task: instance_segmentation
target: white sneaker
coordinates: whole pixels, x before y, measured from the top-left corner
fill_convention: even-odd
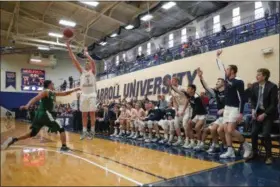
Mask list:
[[[187,148],[188,144],[189,146],[189,141],[185,141],[184,145],[181,147],[186,148]]]
[[[146,140],[145,138],[145,143],[150,143],[151,141],[150,137],[149,139],[148,137]]]
[[[161,139],[163,140],[159,141],[160,144],[164,144],[168,142],[168,139]]]
[[[88,132],[85,132],[83,131],[80,136],[80,140],[82,140],[86,137],[88,136]]]
[[[174,146],[177,146],[182,144],[183,142],[183,140],[182,139],[178,139],[175,143],[171,144]]]
[[[118,131],[116,129],[113,134],[109,135],[112,137],[115,137],[118,133]]]
[[[87,136],[89,140],[92,140],[94,138],[95,134],[95,132],[88,132]]]
[[[252,151],[252,147],[249,143],[245,142],[244,141],[243,146],[244,151],[243,158],[247,158],[251,155]]]
[[[193,149],[195,146],[196,148],[196,144],[193,142],[192,142],[186,147],[184,148],[189,149]]]
[[[228,149],[227,152],[221,155],[220,156],[221,159],[234,158],[235,158],[235,153],[233,149],[232,150]]]
[[[214,152],[215,145],[214,147],[213,143],[208,150],[206,152],[209,154]]]
[[[120,132],[117,136],[116,134],[116,137],[120,137],[123,136],[124,132],[123,134],[120,130]]]
[[[194,150],[199,151],[204,149],[204,144],[201,142],[199,145],[198,143],[196,147],[194,147]]]
[[[138,133],[134,133],[136,134],[131,138],[133,139],[137,139],[139,137]]]
[[[159,137],[156,137],[151,140],[154,144],[155,143],[157,142],[161,139]]]
[[[130,136],[127,137],[130,138],[135,137],[133,136],[135,135],[133,131],[130,135]]]

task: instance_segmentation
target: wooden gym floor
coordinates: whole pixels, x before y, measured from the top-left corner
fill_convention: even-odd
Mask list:
[[[79,140],[79,134],[67,132],[67,144],[73,150],[68,153],[61,153],[59,149],[61,145],[58,134],[49,134],[43,129],[37,137],[31,139],[18,142],[6,150],[1,150],[1,186],[140,186],[149,184],[164,185],[197,185],[210,184],[211,178],[202,176],[204,175],[208,176],[216,172],[224,174],[223,168],[228,170],[228,167],[237,167],[236,172],[240,173],[238,170],[240,164],[244,165],[243,161],[239,158],[233,160],[221,161],[216,157],[214,158],[192,152],[185,151],[180,148],[176,148],[161,146],[152,143],[148,145],[134,141],[112,139],[107,137],[97,137],[92,140]],[[28,130],[29,125],[21,122],[16,122],[15,128],[7,132],[1,133],[1,143],[8,137],[20,135]],[[222,185],[229,185],[233,182],[218,181],[217,184]],[[273,178],[267,184],[274,184],[274,176],[269,175]],[[279,168],[276,174],[280,174]]]

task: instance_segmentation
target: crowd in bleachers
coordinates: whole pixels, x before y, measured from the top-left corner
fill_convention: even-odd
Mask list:
[[[209,31],[206,36],[198,39],[194,36],[189,36],[187,42],[168,49],[161,47],[153,54],[147,55],[142,54],[137,56],[135,60],[128,62],[122,59],[118,66],[114,61],[107,61],[107,68],[105,71],[98,74],[98,77],[103,77],[103,79],[105,75],[118,75],[142,69],[172,61],[191,56],[198,54],[204,53],[208,51],[212,51],[217,49],[230,46],[249,41],[257,39],[274,34],[279,33],[279,13],[272,15],[266,13],[264,18],[247,23],[234,27],[223,25],[221,31],[217,33],[213,33],[213,31]]]

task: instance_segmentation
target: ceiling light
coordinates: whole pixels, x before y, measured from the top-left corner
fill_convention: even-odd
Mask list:
[[[71,21],[64,20],[60,20],[59,23],[59,24],[71,27],[75,27],[76,25],[76,23]]]
[[[119,34],[116,33],[114,33],[109,36],[111,37],[115,37]]]
[[[96,7],[99,3],[100,2],[94,1],[80,1],[81,3],[92,6]]]
[[[176,5],[176,2],[167,2],[169,3],[165,3],[162,7],[163,9],[167,10],[171,8]]]
[[[30,59],[31,62],[41,62],[41,60],[39,59]]]
[[[100,42],[99,44],[103,46],[104,46],[108,43],[106,42]]]
[[[150,14],[148,14],[142,17],[141,18],[142,21],[148,21],[152,19],[154,17]]]
[[[134,28],[134,26],[130,24],[131,25],[127,25],[125,28],[125,29],[130,30]]]
[[[51,49],[49,47],[41,46],[37,48],[40,50],[47,50],[47,51]]]
[[[53,33],[51,32],[47,34],[50,36],[57,37],[58,38],[62,38],[63,36],[64,35],[57,33]]]

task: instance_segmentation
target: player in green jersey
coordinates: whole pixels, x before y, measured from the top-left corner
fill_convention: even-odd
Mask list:
[[[52,132],[60,132],[60,137],[62,145],[61,150],[62,151],[67,151],[71,150],[66,146],[66,137],[64,128],[60,124],[58,120],[57,122],[53,116],[55,101],[56,96],[65,96],[70,94],[73,92],[80,90],[80,88],[70,89],[72,90],[62,92],[58,92],[54,91],[54,84],[49,80],[45,80],[44,83],[44,91],[41,92],[36,96],[29,101],[26,106],[21,106],[20,109],[23,110],[23,109],[28,110],[30,106],[34,104],[39,101],[39,107],[37,111],[36,112],[35,117],[30,128],[31,130],[27,133],[21,136],[17,137],[11,137],[9,138],[2,144],[1,149],[5,149],[9,147],[11,145],[18,141],[30,138],[36,136],[42,127],[45,126],[49,127],[49,131]]]

